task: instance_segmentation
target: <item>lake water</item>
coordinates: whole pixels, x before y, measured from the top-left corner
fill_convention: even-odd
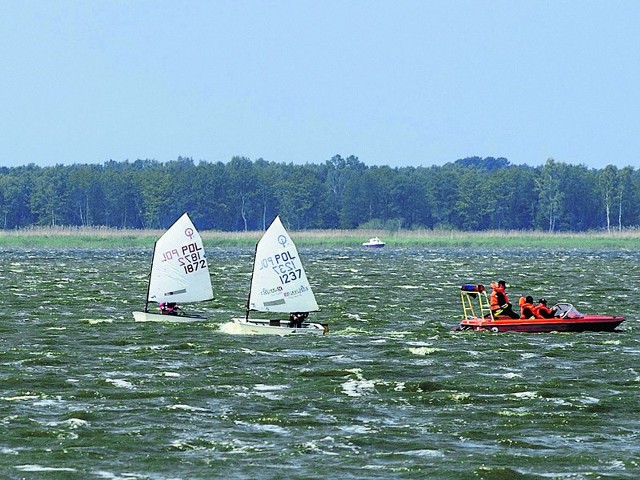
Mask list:
[[[639,308],[640,251],[616,251],[516,249],[505,251],[390,247],[377,251],[298,248],[322,310],[310,318],[330,324],[331,334],[317,338],[247,337],[222,333],[219,327],[244,311],[254,249],[207,249],[216,299],[198,310],[210,318],[206,323],[175,325],[134,322],[130,311],[143,308],[151,250],[2,250],[1,284],[4,293],[0,337],[0,478],[15,479],[389,479],[640,479],[640,349]],[[581,312],[623,314],[627,319],[615,333],[535,334],[450,333],[461,317],[459,285],[488,282],[505,279],[514,305],[521,294],[574,303]]]

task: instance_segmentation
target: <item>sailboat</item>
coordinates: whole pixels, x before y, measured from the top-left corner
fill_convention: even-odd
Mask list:
[[[289,319],[250,318],[250,311],[285,313],[290,314],[298,312],[306,313],[320,310],[308,280],[296,247],[278,216],[277,216],[256,246],[250,289],[248,297],[245,318],[233,318],[234,323],[239,329],[239,333],[270,335],[311,334],[322,335],[328,331],[328,326],[321,324],[304,321],[296,325]]]
[[[200,236],[187,213],[184,213],[155,243],[152,258],[152,262],[144,311],[133,311],[134,321],[188,322],[203,321],[205,317],[184,314],[175,308],[172,314],[149,312],[149,303],[157,303],[159,307],[170,305],[205,301],[213,299],[213,294],[207,261],[202,240]]]

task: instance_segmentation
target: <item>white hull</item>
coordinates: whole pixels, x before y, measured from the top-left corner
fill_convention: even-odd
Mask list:
[[[383,248],[386,244],[378,238],[374,237],[375,238],[371,238],[368,242],[363,243],[362,246],[366,248]]]
[[[153,322],[176,323],[189,323],[207,321],[206,317],[179,315],[166,315],[148,312],[134,311],[133,314],[135,322]]]
[[[272,320],[264,319],[249,319],[248,321],[244,318],[233,318],[235,325],[239,327],[239,333],[243,334],[258,335],[324,335],[329,329],[319,323],[303,323],[302,328],[291,328],[287,326],[277,326]],[[283,324],[289,324],[285,321],[282,321]],[[277,321],[275,323],[281,323]]]

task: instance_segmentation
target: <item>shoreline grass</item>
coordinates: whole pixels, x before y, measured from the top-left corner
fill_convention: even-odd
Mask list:
[[[386,242],[388,247],[408,247],[412,246],[435,247],[492,247],[585,248],[596,249],[607,248],[640,249],[640,229],[600,232],[568,232],[554,233],[535,231],[492,231],[472,232],[437,230],[407,230],[395,231],[373,230],[315,230],[289,231],[298,246],[341,247],[358,247],[371,237],[378,236]],[[163,230],[126,230],[101,227],[34,227],[23,229],[0,231],[0,247],[37,248],[108,248],[131,247],[150,248],[164,232]],[[262,231],[233,232],[211,231],[200,231],[206,247],[253,247],[262,235]]]

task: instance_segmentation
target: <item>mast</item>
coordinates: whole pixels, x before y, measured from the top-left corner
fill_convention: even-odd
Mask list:
[[[151,267],[148,276],[147,288],[147,292],[145,298],[145,304],[144,313],[148,313],[149,296],[151,281],[151,277],[153,272],[153,268],[155,255],[155,251],[157,243],[157,239],[154,243],[154,245],[152,253],[152,258]]]
[[[249,290],[247,299],[246,308],[245,321],[248,321],[249,314],[250,308],[250,302],[251,294],[253,283],[253,278],[255,269],[255,265],[257,254],[257,252],[259,241],[256,244],[254,251],[253,262],[251,273],[250,287]]]

